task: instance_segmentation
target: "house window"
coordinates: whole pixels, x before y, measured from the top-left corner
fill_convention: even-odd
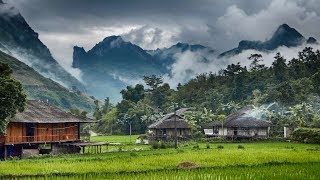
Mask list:
[[[161,132],[162,130],[162,135],[164,135],[165,137],[166,133],[166,129],[162,129]]]

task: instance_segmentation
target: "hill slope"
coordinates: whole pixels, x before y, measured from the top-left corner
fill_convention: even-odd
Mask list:
[[[5,52],[10,51],[12,55],[31,67],[44,76],[49,77],[57,82],[58,82],[66,87],[70,88],[74,86],[83,91],[85,91],[84,86],[74,77],[65,70],[52,56],[49,50],[40,40],[37,33],[30,27],[18,10],[8,4],[0,2],[0,49]]]
[[[9,64],[13,71],[13,77],[17,80],[22,84],[25,91],[28,99],[42,100],[44,101],[48,100],[50,104],[51,103],[57,106],[66,110],[72,108],[77,108],[82,109],[87,111],[91,111],[94,109],[94,105],[93,100],[83,94],[79,92],[72,92],[67,89],[59,84],[48,78],[46,78],[41,75],[33,69],[22,62],[0,51],[0,62],[3,63]]]

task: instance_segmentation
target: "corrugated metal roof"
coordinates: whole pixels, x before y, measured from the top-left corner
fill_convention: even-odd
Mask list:
[[[86,123],[97,122],[94,120],[89,118],[85,118],[73,115],[70,113],[64,111],[55,106],[48,104],[50,103],[34,100],[28,100],[26,104],[26,107],[24,112],[18,113],[12,118],[11,117],[10,122],[15,122],[36,123],[56,123],[73,122],[77,122]]]

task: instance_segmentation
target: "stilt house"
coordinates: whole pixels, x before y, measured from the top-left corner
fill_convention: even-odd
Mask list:
[[[11,119],[4,135],[0,136],[0,158],[6,158],[12,156],[20,156],[30,152],[37,154],[41,153],[41,148],[44,144],[51,147],[45,151],[59,151],[55,145],[64,143],[77,142],[80,140],[80,123],[91,123],[96,121],[88,118],[79,117],[66,112],[46,102],[31,100],[26,102],[26,108],[24,112],[18,113]],[[79,151],[79,149],[73,150],[67,150],[70,151]]]

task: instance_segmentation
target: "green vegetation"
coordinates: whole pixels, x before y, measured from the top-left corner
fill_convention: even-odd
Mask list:
[[[18,111],[22,112],[24,109],[25,104],[26,100],[26,96],[23,91],[22,86],[20,83],[11,77],[12,73],[12,71],[8,65],[0,62],[0,135],[3,135],[9,122],[9,118],[13,117],[17,112]]]
[[[320,144],[320,128],[313,128],[315,129],[307,128],[296,128],[292,134],[292,139],[296,140],[296,141],[308,143],[313,143]]]
[[[110,177],[119,178],[146,177],[150,174],[151,178],[166,174],[167,178],[185,177],[190,176],[195,178],[201,175],[200,177],[212,177],[215,175],[225,176],[238,177],[242,178],[247,177],[280,177],[288,172],[286,177],[307,177],[311,178],[319,176],[320,158],[320,145],[292,143],[241,143],[246,149],[238,149],[239,144],[227,143],[211,144],[211,148],[207,150],[207,144],[203,143],[196,144],[192,143],[187,143],[180,146],[178,150],[174,149],[164,149],[140,151],[127,151],[125,146],[122,151],[97,154],[63,155],[55,157],[45,157],[36,159],[16,160],[12,160],[0,162],[0,177],[40,176],[71,175],[75,178],[78,177],[87,177],[92,179],[96,177]],[[183,162],[191,162],[198,165],[200,169],[177,169],[178,164]],[[217,149],[218,145],[225,147],[222,149]],[[196,145],[198,145],[197,149],[192,148]]]

